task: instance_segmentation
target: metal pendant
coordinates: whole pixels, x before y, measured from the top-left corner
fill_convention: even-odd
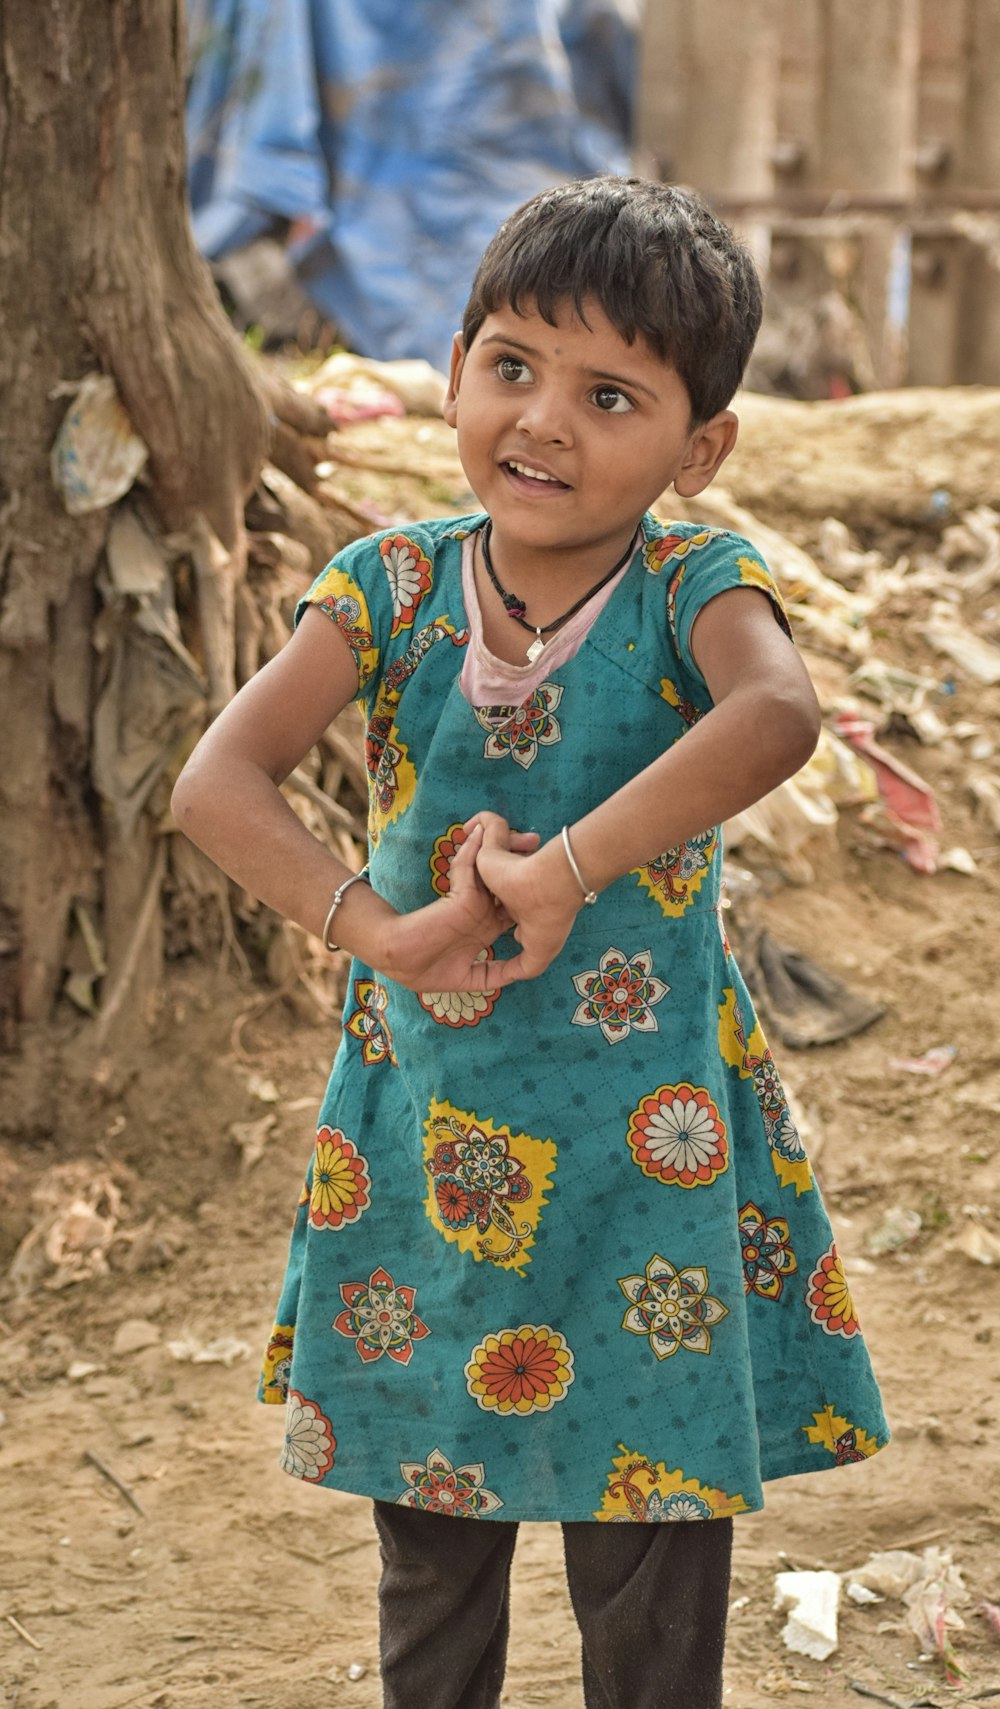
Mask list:
[[[545,643],[541,635],[540,630],[536,634],[536,638],[527,649],[527,659],[532,665],[540,658],[545,649]]]

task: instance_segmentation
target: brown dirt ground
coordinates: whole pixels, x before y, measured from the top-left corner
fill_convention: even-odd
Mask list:
[[[234,975],[185,961],[171,968],[150,1046],[68,1089],[59,1131],[0,1148],[1,1234],[7,1256],[30,1224],[29,1190],[50,1164],[76,1158],[127,1168],[125,1232],[153,1219],[151,1233],[117,1248],[110,1275],[0,1304],[5,1377],[0,1445],[0,1704],[10,1709],[375,1709],[379,1701],[374,1594],[378,1554],[365,1501],[302,1486],[276,1470],[282,1415],[253,1401],[253,1365],[265,1339],[333,1037],[276,1004],[244,1021],[260,995]],[[764,1709],[783,1700],[824,1709],[852,1709],[866,1701],[971,1705],[1000,1695],[1000,1649],[974,1605],[1000,1599],[999,1275],[961,1249],[970,1228],[995,1233],[1000,1202],[1000,1048],[994,1015],[1000,928],[998,838],[972,815],[958,743],[927,749],[899,738],[889,743],[936,786],[945,822],[944,847],[962,843],[977,853],[978,874],[918,877],[893,853],[868,848],[853,811],[810,847],[816,878],[806,886],[766,882],[757,915],[777,936],[887,1004],[886,1017],[854,1041],[778,1055],[812,1135],[811,1146],[896,1433],[892,1448],[861,1467],[771,1485],[765,1512],[738,1520],[726,1709]],[[839,1650],[822,1665],[785,1651],[772,1605],[774,1571],[787,1567],[848,1569],[879,1548],[947,1546],[971,1591],[958,1647],[971,1681],[949,1692],[938,1662],[922,1658],[898,1603],[842,1607]],[[582,1702],[575,1631],[562,1579],[558,1527],[523,1527],[515,1567],[507,1709],[578,1709]],[[177,1362],[167,1341],[236,1336],[253,1351],[229,1366]],[[924,1227],[909,1247],[873,1258],[866,1244],[891,1207],[919,1210]],[[1000,738],[1000,691],[958,684],[947,719],[973,718]],[[905,609],[883,619],[884,656],[935,668]],[[244,1171],[229,1128],[273,1112],[277,1120],[259,1162]],[[957,1047],[954,1064],[938,1078],[917,1077],[889,1065],[942,1043]],[[115,1331],[133,1317],[153,1325],[156,1342],[133,1354],[114,1353]],[[90,1451],[121,1478],[143,1511],[137,1513],[85,1455]],[[261,1103],[251,1076],[272,1080],[278,1102]],[[995,614],[985,606],[979,631],[996,636]],[[828,685],[840,670],[826,659],[816,673]],[[71,1381],[74,1359],[97,1368]]]

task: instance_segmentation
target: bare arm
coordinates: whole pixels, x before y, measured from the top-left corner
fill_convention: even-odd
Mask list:
[[[204,735],[178,779],[171,802],[179,827],[219,866],[254,895],[313,934],[320,935],[333,894],[350,870],[304,827],[278,787],[357,692],[357,669],[349,648],[336,626],[320,612],[309,610],[286,647],[245,686]],[[475,862],[483,834],[473,830],[452,865],[449,897],[403,917],[365,884],[352,885],[336,915],[336,941],[384,974],[415,990],[480,989],[484,981],[476,958],[510,923],[476,875]],[[538,839],[517,838],[512,847],[535,848]]]
[[[715,703],[712,710],[669,749],[570,829],[574,854],[586,884],[598,891],[651,858],[729,818],[776,787],[806,762],[818,739],[820,716],[813,688],[799,654],[776,623],[768,596],[752,588],[735,588],[716,595],[699,613],[692,631],[692,650]],[[477,865],[486,883],[516,921],[523,954],[489,969],[495,984],[538,975],[562,947],[583,898],[557,837],[529,858],[511,856],[485,814],[486,839]]]

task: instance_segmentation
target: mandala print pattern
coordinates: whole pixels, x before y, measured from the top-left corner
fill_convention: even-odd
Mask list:
[[[644,865],[632,870],[637,876],[641,887],[648,891],[666,917],[678,917],[690,907],[710,872],[719,841],[717,828],[701,834],[656,857]]]
[[[481,727],[489,732],[483,751],[485,758],[501,760],[509,757],[525,771],[533,764],[540,748],[558,743],[561,739],[560,725],[554,714],[562,698],[563,688],[555,683],[543,682],[522,706],[493,706],[474,709],[476,718]]]
[[[459,631],[449,619],[441,618],[427,625],[414,636],[405,650],[386,670],[366,731],[365,755],[369,781],[369,833],[373,844],[377,844],[385,827],[396,820],[412,801],[416,787],[416,773],[396,724],[396,716],[405,686],[432,649],[447,640],[456,646],[463,646],[469,637],[466,630]]]
[[[259,1391],[261,1400],[267,1404],[283,1404],[287,1401],[294,1337],[294,1326],[275,1324],[265,1352],[261,1371]]]
[[[827,1333],[849,1339],[860,1331],[860,1326],[852,1300],[843,1266],[835,1244],[831,1244],[809,1279],[806,1301],[813,1321]]]
[[[776,1301],[782,1294],[785,1277],[797,1271],[797,1261],[791,1248],[789,1226],[786,1219],[767,1215],[751,1200],[739,1210],[739,1229],[745,1293]]]
[[[573,1355],[562,1334],[546,1326],[522,1325],[515,1329],[505,1329],[486,1336],[474,1349],[465,1369],[468,1391],[482,1409],[503,1416],[526,1416],[537,1411],[545,1411],[564,1398],[574,1378]]]
[[[429,1186],[426,1208],[430,1220],[443,1236],[477,1259],[509,1267],[522,1276],[531,1260],[531,1251],[556,1166],[556,1145],[549,1139],[543,1140],[512,1131],[444,1102],[433,1100],[425,1127],[424,1154]]]
[[[378,654],[367,609],[362,592],[345,572],[333,564],[310,594],[308,599],[339,627],[354,657],[359,676],[359,691],[371,678],[378,666]]]
[[[833,1405],[827,1405],[823,1410],[813,1414],[813,1423],[802,1427],[809,1442],[830,1454],[836,1464],[840,1465],[860,1462],[874,1455],[884,1444],[884,1440],[868,1433],[865,1429],[850,1422],[847,1417],[836,1413]]]
[[[573,1024],[585,1027],[598,1026],[609,1045],[627,1038],[632,1030],[645,1033],[658,1032],[658,1022],[651,1009],[668,994],[670,986],[652,975],[652,956],[650,950],[643,950],[630,957],[612,946],[600,957],[599,967],[573,976],[573,985],[582,999],[572,1017]]]
[[[707,1090],[687,1082],[662,1086],[643,1100],[630,1117],[626,1138],[635,1162],[646,1175],[665,1184],[691,1188],[711,1183],[729,1168],[729,1140],[718,1108]]]
[[[367,1067],[379,1066],[384,1063],[397,1065],[387,1014],[388,994],[384,985],[370,979],[359,979],[354,982],[354,996],[357,1006],[345,1023],[344,1030],[362,1044],[362,1060]]]
[[[306,1482],[320,1482],[333,1467],[336,1445],[330,1421],[315,1403],[293,1389],[289,1393],[287,1402],[284,1446],[279,1462],[281,1470]]]
[[[752,1080],[762,1118],[776,1176],[782,1186],[794,1186],[797,1196],[813,1188],[812,1172],[789,1108],[776,1067],[758,1021],[748,1038],[734,988],[726,988],[719,1009],[719,1048],[724,1061],[738,1070],[740,1078]]]
[[[370,1179],[366,1160],[340,1130],[322,1126],[318,1132],[314,1158],[308,1217],[310,1226],[318,1230],[338,1230],[345,1225],[355,1223],[370,1205]]]
[[[396,1283],[386,1269],[378,1268],[370,1276],[368,1282],[342,1283],[339,1289],[345,1308],[333,1321],[332,1327],[342,1335],[353,1338],[359,1358],[366,1363],[374,1362],[386,1355],[393,1361],[405,1365],[411,1361],[414,1342],[424,1339],[431,1332],[414,1311],[415,1288]]]
[[[619,1278],[619,1286],[631,1304],[622,1321],[622,1327],[633,1334],[647,1337],[658,1360],[672,1357],[680,1348],[695,1353],[709,1354],[711,1347],[711,1328],[728,1314],[728,1308],[718,1299],[708,1293],[708,1270],[700,1266],[678,1270],[668,1261],[655,1254],[647,1264],[645,1274]]]
[[[455,1468],[439,1449],[434,1449],[425,1463],[400,1463],[400,1471],[407,1488],[396,1500],[399,1505],[454,1518],[488,1516],[505,1505],[498,1495],[484,1487],[485,1469],[482,1464],[468,1465]]]
[[[412,627],[418,607],[431,586],[432,566],[418,544],[402,533],[381,539],[378,549],[387,573],[392,598],[393,614],[392,635]]]
[[[664,1462],[654,1463],[619,1443],[619,1453],[613,1460],[600,1508],[593,1514],[597,1521],[641,1523],[675,1522],[727,1517],[750,1510],[743,1494],[729,1495],[723,1490],[702,1484],[697,1478],[686,1476],[682,1469],[668,1470]]]

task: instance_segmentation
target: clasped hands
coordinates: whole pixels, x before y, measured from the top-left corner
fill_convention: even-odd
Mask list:
[[[583,899],[558,838],[541,847],[538,833],[513,831],[499,814],[484,811],[465,821],[466,836],[449,867],[449,890],[443,898],[409,914],[395,915],[384,931],[378,960],[372,960],[380,973],[407,988],[423,992],[454,991],[492,992],[517,981],[539,977],[563,947]],[[496,940],[511,929],[521,952],[506,959],[491,958],[488,952]]]

